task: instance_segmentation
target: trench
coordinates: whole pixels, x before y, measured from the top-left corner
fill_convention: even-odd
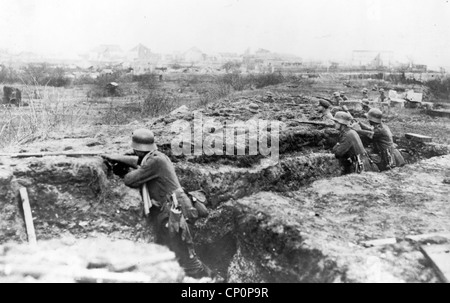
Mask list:
[[[279,209],[272,209],[278,203],[288,203],[283,200],[316,181],[331,179],[340,176],[340,168],[336,160],[329,150],[337,140],[336,132],[326,130],[320,131],[291,133],[281,138],[280,147],[280,162],[274,163],[261,156],[244,158],[223,156],[176,158],[161,147],[173,160],[182,186],[188,191],[202,189],[206,195],[210,214],[208,218],[199,220],[193,230],[196,249],[201,259],[229,282],[329,282],[343,275],[336,262],[318,249],[304,244],[306,230],[301,232],[292,226],[270,221],[270,212],[277,213]],[[140,197],[137,191],[126,188],[121,182],[121,178],[108,168],[100,157],[84,159],[60,157],[34,158],[18,162],[4,162],[0,172],[0,199],[1,203],[0,244],[10,241],[23,242],[27,239],[17,195],[18,188],[24,186],[28,189],[38,239],[55,239],[66,233],[82,238],[102,234],[114,239],[126,239],[138,242],[153,242],[154,236],[143,218]],[[409,165],[424,159],[450,154],[449,146],[434,145],[394,138]],[[261,211],[249,210],[252,203],[260,204]],[[281,260],[274,265],[273,260],[274,256]]]

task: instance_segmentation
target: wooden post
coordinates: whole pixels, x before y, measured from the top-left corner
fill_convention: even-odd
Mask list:
[[[33,222],[31,209],[27,192],[27,188],[23,187],[21,188],[20,189],[20,195],[21,197],[24,214],[28,238],[28,242],[32,245],[37,245],[36,237]]]

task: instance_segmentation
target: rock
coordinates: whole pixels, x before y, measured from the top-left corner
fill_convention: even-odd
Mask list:
[[[164,120],[165,123],[168,124],[172,123],[178,120],[178,118],[174,116],[169,116],[171,117],[165,117]]]
[[[404,108],[404,105],[406,101],[404,99],[392,98],[391,97],[390,104],[391,108],[400,108],[398,109]]]
[[[91,147],[102,145],[102,143],[96,140],[91,140],[87,142],[86,145],[86,146]]]
[[[255,103],[250,103],[249,106],[250,109],[255,109],[253,110],[259,109],[259,105]]]
[[[31,247],[27,244],[11,244],[0,246],[0,251],[4,252],[2,258],[1,269],[3,265],[9,269],[5,274],[0,276],[0,281],[9,281],[24,282],[27,276],[31,276],[38,281],[51,283],[63,281],[67,283],[81,282],[102,283],[175,283],[183,282],[184,272],[176,260],[174,253],[167,248],[156,244],[144,244],[126,240],[111,240],[104,237],[81,239],[75,241],[54,240],[48,241],[39,241],[37,247]]]
[[[185,105],[183,105],[176,109],[171,112],[170,111],[170,115],[176,115],[180,113],[187,113],[189,112],[189,108]]]

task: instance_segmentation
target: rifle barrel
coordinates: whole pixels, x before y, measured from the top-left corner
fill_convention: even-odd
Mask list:
[[[27,153],[0,153],[0,157],[20,158],[35,157],[57,156],[66,156],[70,157],[85,156],[98,156],[106,153],[102,152],[98,151],[99,152],[49,152]]]

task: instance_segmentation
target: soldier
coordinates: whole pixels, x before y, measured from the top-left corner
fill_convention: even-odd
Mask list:
[[[366,100],[369,100],[368,91],[368,89],[367,88],[363,88],[362,92],[363,96],[362,99],[364,100],[368,99]]]
[[[187,275],[195,278],[199,278],[207,276],[213,278],[213,273],[207,266],[200,261],[195,252],[192,238],[188,224],[195,222],[199,213],[181,187],[173,165],[169,158],[164,154],[158,150],[154,140],[153,132],[147,129],[138,129],[133,132],[131,145],[135,153],[138,157],[138,164],[137,169],[133,170],[125,175],[124,182],[129,187],[141,189],[141,193],[145,206],[145,201],[150,201],[147,209],[143,209],[146,213],[150,212],[149,217],[150,222],[153,226],[156,236],[156,243],[168,246],[176,255],[180,264],[184,269]]]
[[[318,111],[321,115],[321,119],[328,122],[333,120],[333,116],[331,113],[331,105],[328,101],[324,100],[320,100],[319,103],[318,107]]]
[[[347,101],[348,99],[348,97],[346,96],[344,91],[340,91],[340,97],[341,97],[343,101]]]
[[[380,170],[383,171],[396,167],[400,167],[406,164],[400,152],[394,146],[392,134],[388,126],[382,123],[382,111],[376,108],[371,108],[367,114],[370,125],[359,122],[360,130],[355,129],[358,134],[370,138],[374,151],[379,156],[380,160],[376,162]]]
[[[367,100],[362,100],[362,108],[365,113],[363,115],[366,119],[368,116],[367,112],[368,113],[372,108],[370,105],[369,101]]]
[[[382,87],[379,91],[380,95],[379,98],[379,102],[386,102],[390,99],[385,95],[385,91]]]
[[[335,121],[335,129],[340,131],[339,143],[336,144],[333,148],[333,152],[343,168],[342,175],[353,173],[360,173],[363,171],[378,171],[375,164],[370,160],[356,131],[349,127],[352,119],[351,115],[345,112],[336,112],[336,116],[332,119]]]
[[[333,94],[333,98],[336,104],[334,105],[340,106],[340,104],[343,100],[344,101],[340,95],[340,93],[338,92],[334,92]]]

